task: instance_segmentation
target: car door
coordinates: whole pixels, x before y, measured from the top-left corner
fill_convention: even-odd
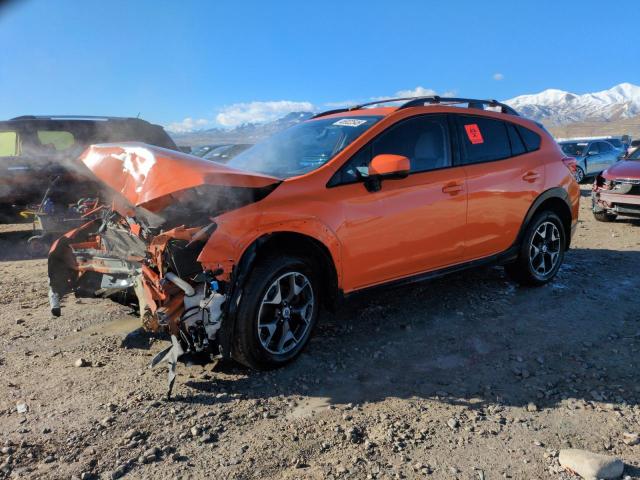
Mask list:
[[[596,174],[603,170],[602,166],[604,162],[603,163],[602,157],[600,151],[600,143],[602,142],[592,141],[588,146],[586,150],[586,157],[585,161],[587,169],[586,172],[588,174]]]
[[[620,154],[619,150],[615,149],[610,143],[606,142],[598,142],[600,154],[600,158],[599,171],[603,171],[618,161],[618,158]]]
[[[464,259],[469,261],[501,253],[508,249],[514,242],[529,208],[544,187],[544,162],[538,150],[540,145],[540,138],[538,134],[521,126],[509,122],[487,117],[462,115],[456,115],[456,124],[458,128],[458,141],[460,148],[460,160],[466,170],[468,201]]]
[[[403,120],[391,126],[359,151],[336,174],[329,183],[338,207],[342,209],[342,224],[335,230],[342,247],[342,258],[345,292],[405,277],[457,263],[462,258],[466,217],[466,198],[464,168],[452,166],[452,155],[447,115],[422,115]],[[373,157],[380,154],[396,154],[410,158],[411,172],[405,179],[383,180],[379,191],[369,191],[361,177]]]

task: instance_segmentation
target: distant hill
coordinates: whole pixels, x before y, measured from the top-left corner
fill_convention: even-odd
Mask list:
[[[640,115],[632,118],[628,118],[611,121],[591,122],[578,122],[570,124],[557,126],[551,125],[546,125],[550,131],[555,137],[560,138],[582,137],[593,136],[621,135],[626,134],[635,139],[640,138]]]
[[[586,123],[613,122],[618,120],[629,119],[640,115],[640,87],[629,83],[622,83],[607,90],[579,95],[557,89],[549,89],[537,94],[519,96],[504,102],[515,108],[522,115],[545,123],[550,126],[557,126],[575,123]]]

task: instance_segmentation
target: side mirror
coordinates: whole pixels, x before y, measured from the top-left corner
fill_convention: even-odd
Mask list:
[[[589,150],[591,151],[588,151],[587,155],[590,156],[598,155],[599,153],[600,152],[593,150]]]
[[[380,154],[373,158],[370,163],[368,169],[368,174],[365,183],[366,188],[372,192],[379,191],[381,187],[381,181],[384,180],[406,178],[410,171],[410,160],[406,157],[400,155],[388,154]]]

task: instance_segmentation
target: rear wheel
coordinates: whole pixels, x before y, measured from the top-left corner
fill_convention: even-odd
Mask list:
[[[539,213],[532,220],[527,227],[517,260],[512,264],[506,266],[507,273],[518,282],[525,285],[540,286],[550,281],[557,273],[563,261],[566,244],[566,234],[561,220],[555,213],[548,211]]]
[[[616,220],[617,216],[616,214],[612,214],[605,212],[593,212],[594,217],[597,221],[602,222],[612,222]]]
[[[233,353],[235,359],[246,366],[260,370],[276,368],[289,362],[299,355],[308,342],[316,322],[319,308],[319,287],[316,273],[312,263],[301,257],[292,256],[278,257],[274,256],[266,258],[258,264],[248,279],[240,301],[237,315]]]

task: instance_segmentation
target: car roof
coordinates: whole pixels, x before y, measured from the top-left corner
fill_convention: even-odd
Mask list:
[[[15,117],[8,120],[9,122],[16,121],[77,121],[100,122],[130,122],[128,121],[137,122],[150,123],[145,120],[135,117],[100,116],[90,115],[23,115],[21,116]]]

